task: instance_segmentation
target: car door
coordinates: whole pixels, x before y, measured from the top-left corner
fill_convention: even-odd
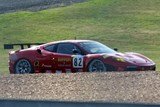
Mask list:
[[[52,58],[53,56],[53,58],[56,62],[56,67],[55,72],[58,73],[64,73],[83,71],[84,63],[83,59],[83,55],[81,55],[81,51],[80,50],[75,44],[71,43],[59,43],[57,46],[57,52],[53,54]],[[76,55],[73,50],[76,50],[77,51]]]
[[[55,44],[50,44],[52,45],[48,45],[44,47],[43,46],[43,50],[42,48],[40,52],[39,51],[39,56],[37,56],[37,62],[38,60],[37,64],[41,66],[36,66],[39,67],[38,69],[42,68],[41,69],[42,72],[52,73],[56,72],[54,71],[55,67],[55,63],[57,62],[54,62],[53,58],[52,60],[53,56],[52,58],[53,54],[54,52],[55,54],[55,50],[56,46]]]

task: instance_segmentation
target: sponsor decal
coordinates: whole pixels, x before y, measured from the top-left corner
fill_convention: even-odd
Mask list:
[[[39,61],[35,61],[34,64],[34,66],[39,66]]]
[[[122,58],[116,58],[116,61],[120,62],[124,62],[126,61]]]
[[[42,64],[42,67],[51,68],[53,66],[49,65]]]
[[[83,68],[83,56],[81,55],[74,55],[73,58],[73,62],[72,63],[74,68]]]
[[[67,58],[63,57],[65,58],[58,58],[58,62],[71,62],[71,58]]]
[[[71,67],[71,64],[59,64],[58,67]]]

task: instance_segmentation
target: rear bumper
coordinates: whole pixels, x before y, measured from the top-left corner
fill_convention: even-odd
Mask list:
[[[8,61],[9,66],[9,70],[10,74],[14,74],[14,66],[15,62],[11,60]]]
[[[9,70],[10,74],[14,74],[14,64],[10,62],[9,63]]]

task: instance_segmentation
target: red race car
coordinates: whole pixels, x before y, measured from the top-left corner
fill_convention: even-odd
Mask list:
[[[155,70],[156,66],[154,62],[150,59],[143,55],[136,53],[121,53],[106,46],[98,42],[90,40],[64,40],[66,41],[61,41],[53,42],[32,47],[27,49],[23,49],[16,51],[11,51],[9,54],[9,67],[10,73],[18,74],[31,73],[66,73],[73,72],[71,73],[80,72],[93,72],[114,71],[146,71]]]

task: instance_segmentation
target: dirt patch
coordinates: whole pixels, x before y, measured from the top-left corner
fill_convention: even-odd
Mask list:
[[[70,5],[74,3],[78,3],[86,1],[87,0],[0,0],[0,14],[8,12],[14,12],[19,10],[23,10],[36,11],[42,10],[46,9],[51,8],[62,6],[65,6]]]

